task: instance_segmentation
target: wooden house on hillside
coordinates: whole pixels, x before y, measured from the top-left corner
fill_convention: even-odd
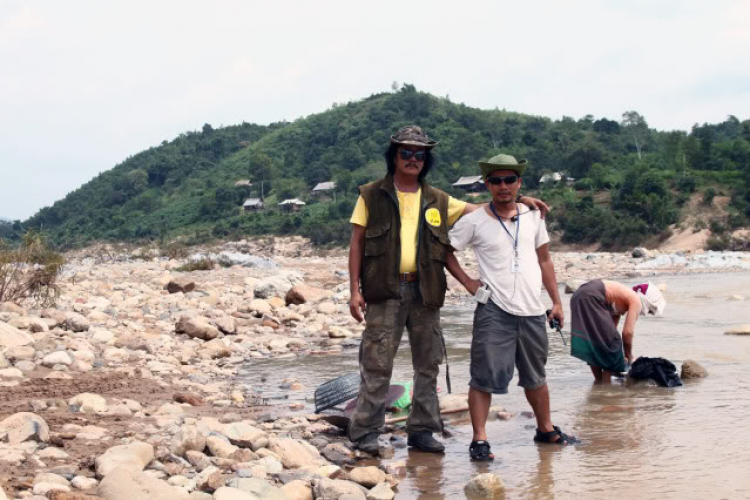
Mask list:
[[[243,209],[246,211],[254,211],[263,210],[265,207],[263,200],[259,198],[248,198],[243,205]]]
[[[297,198],[289,199],[283,201],[279,203],[279,205],[283,211],[288,212],[295,212],[300,211],[302,207],[306,205],[306,203],[302,201]]]
[[[481,175],[471,176],[461,177],[459,180],[452,184],[453,187],[456,187],[470,193],[476,193],[483,192],[487,190]]]
[[[335,194],[336,182],[332,181],[318,183],[312,190],[310,195],[315,196],[320,199],[331,199]]]

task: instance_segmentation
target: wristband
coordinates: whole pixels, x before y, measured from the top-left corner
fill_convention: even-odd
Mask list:
[[[522,194],[518,193],[515,199],[516,204],[517,203],[521,203],[521,199],[523,196]]]

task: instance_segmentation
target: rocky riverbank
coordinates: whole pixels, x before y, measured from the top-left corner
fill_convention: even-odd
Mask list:
[[[230,499],[392,498],[398,491],[399,475],[404,473],[404,464],[385,458],[378,466],[357,467],[358,460],[371,458],[355,450],[338,429],[313,415],[303,399],[270,407],[261,392],[237,379],[240,368],[252,370],[253,360],[305,356],[354,355],[362,329],[348,314],[348,277],[345,250],[317,252],[304,241],[293,239],[231,243],[182,258],[168,258],[148,250],[89,249],[70,254],[61,281],[61,295],[54,309],[37,309],[30,305],[0,304],[0,487],[8,498],[105,499],[165,498]],[[574,289],[577,282],[597,277],[640,279],[666,273],[701,272],[750,268],[750,255],[739,253],[654,253],[638,249],[627,253],[553,253],[559,281]],[[305,387],[305,373],[289,373],[279,389],[311,396],[315,387]],[[215,262],[213,269],[188,272],[179,270],[189,263]],[[451,279],[449,301],[468,300],[464,291]],[[471,251],[459,255],[470,274],[477,271]],[[404,442],[397,428],[392,436],[397,447]],[[382,448],[384,457],[393,455],[390,442]]]

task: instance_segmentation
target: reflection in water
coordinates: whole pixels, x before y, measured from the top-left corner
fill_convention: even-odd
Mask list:
[[[444,486],[444,473],[443,468],[444,458],[444,454],[430,454],[422,452],[409,450],[407,454],[406,464],[408,473],[407,477],[412,480],[417,494],[420,499],[443,499],[447,497],[443,494]]]
[[[591,374],[585,364],[572,357],[555,332],[550,333],[550,354],[547,369],[554,423],[583,440],[583,445],[567,448],[533,443],[535,423],[521,413],[529,409],[521,388],[511,386],[507,395],[493,397],[493,402],[516,416],[510,420],[489,422],[487,429],[496,461],[488,463],[471,463],[467,449],[472,435],[468,420],[452,421],[449,427],[454,436],[444,439],[446,455],[436,455],[397,449],[394,460],[406,460],[407,472],[397,490],[397,498],[447,499],[464,498],[463,486],[474,475],[488,471],[500,475],[506,486],[506,499],[657,498],[661,499],[712,498],[750,498],[750,447],[745,443],[743,431],[750,411],[750,338],[723,336],[723,331],[749,321],[746,302],[725,300],[732,294],[746,295],[750,284],[749,272],[715,275],[677,276],[652,280],[667,283],[668,308],[664,317],[640,319],[634,355],[667,357],[678,366],[686,359],[696,359],[708,369],[710,377],[697,381],[686,381],[684,387],[666,388],[640,385],[629,387],[617,381],[612,386],[592,386]],[[354,351],[335,358],[309,357],[269,362],[252,361],[247,374],[248,382],[270,392],[278,390],[280,380],[291,375],[303,379],[311,395],[315,386],[331,378],[357,370],[357,355]],[[443,321],[455,394],[468,391],[472,303],[443,308]],[[394,379],[403,380],[411,378],[410,351],[406,343],[395,360]],[[265,385],[259,383],[261,373],[269,378]],[[706,298],[694,297],[698,288]]]

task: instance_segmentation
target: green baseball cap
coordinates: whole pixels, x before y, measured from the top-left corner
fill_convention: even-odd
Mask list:
[[[528,163],[529,162],[525,159],[518,161],[513,156],[505,154],[500,154],[486,161],[482,161],[478,162],[483,177],[485,180],[491,172],[498,170],[513,170],[520,176],[522,175]]]

